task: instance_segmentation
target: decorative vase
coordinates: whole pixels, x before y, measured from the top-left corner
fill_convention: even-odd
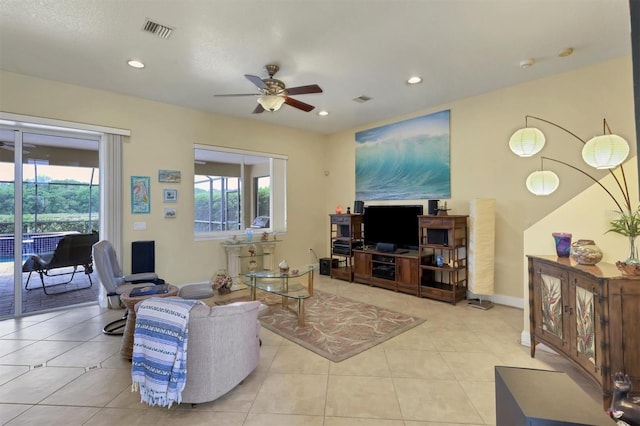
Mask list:
[[[227,273],[226,269],[220,269],[215,276],[212,285],[213,289],[218,291],[219,294],[226,294],[230,292],[230,289],[233,284],[233,280]]]
[[[638,248],[636,244],[636,237],[634,236],[629,236],[630,249],[628,257],[626,261],[624,262],[627,264],[640,264],[640,260],[638,256]]]
[[[551,234],[553,235],[555,241],[556,251],[558,257],[569,257],[570,254],[572,234],[566,233],[555,232]]]
[[[571,244],[571,250],[570,255],[578,264],[587,265],[594,265],[602,259],[603,255],[602,250],[597,246],[593,240],[583,240],[581,239]]]

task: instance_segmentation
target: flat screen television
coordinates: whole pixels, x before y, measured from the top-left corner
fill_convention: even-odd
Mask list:
[[[364,229],[364,241],[366,246],[375,246],[379,243],[395,244],[398,249],[418,250],[419,242],[418,216],[423,214],[423,205],[373,205],[371,206],[365,206],[363,215]]]

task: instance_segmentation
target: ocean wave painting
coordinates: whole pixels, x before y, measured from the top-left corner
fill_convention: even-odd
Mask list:
[[[450,180],[450,110],[440,112],[355,133],[356,149],[355,155],[356,165],[356,200],[363,200],[447,199],[451,197]]]

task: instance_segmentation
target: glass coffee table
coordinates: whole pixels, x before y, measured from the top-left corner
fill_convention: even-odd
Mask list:
[[[291,268],[288,272],[270,271],[251,272],[246,274],[248,281],[244,282],[249,286],[250,290],[251,300],[256,300],[257,296],[257,290],[261,290],[273,294],[282,296],[282,308],[288,308],[287,299],[297,300],[298,308],[297,313],[299,326],[304,326],[305,322],[304,300],[313,295],[313,277],[315,268],[314,264],[300,268]],[[307,286],[305,286],[299,281],[306,276],[307,278]]]

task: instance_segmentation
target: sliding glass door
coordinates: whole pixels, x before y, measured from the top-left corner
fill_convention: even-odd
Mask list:
[[[96,301],[100,285],[88,268],[73,264],[72,256],[57,247],[66,235],[96,233],[99,228],[99,186],[100,178],[98,157],[99,135],[65,131],[50,128],[33,130],[27,126],[0,127],[0,318],[61,308],[71,305]]]

